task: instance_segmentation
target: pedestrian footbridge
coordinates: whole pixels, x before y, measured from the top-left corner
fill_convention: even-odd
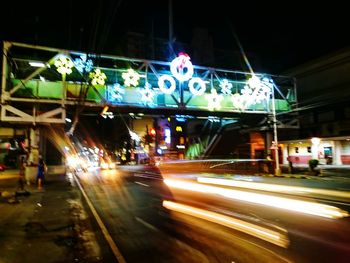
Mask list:
[[[279,76],[249,72],[245,72],[197,66],[193,65],[189,55],[182,53],[168,62],[129,58],[110,55],[88,54],[82,52],[10,42],[4,42],[1,87],[1,122],[34,123],[65,123],[67,114],[79,114],[83,110],[104,114],[106,118],[118,112],[140,112],[154,114],[164,112],[184,115],[221,116],[238,117],[244,114],[268,114],[293,111],[296,106],[296,88],[294,79],[284,76]]]

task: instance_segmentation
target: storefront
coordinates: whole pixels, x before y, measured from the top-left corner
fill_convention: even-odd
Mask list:
[[[288,164],[288,158],[294,164],[307,164],[310,159],[318,159],[321,164],[333,164],[337,165],[346,164],[350,164],[350,136],[348,137],[342,137],[316,138],[303,139],[303,140],[280,141],[279,143],[283,146],[283,164]]]

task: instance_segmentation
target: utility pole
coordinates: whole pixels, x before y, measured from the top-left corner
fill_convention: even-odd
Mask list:
[[[274,89],[275,91],[275,87],[273,84],[272,89],[272,106],[273,122],[274,140],[273,144],[272,145],[275,155],[275,174],[276,176],[280,176],[281,175],[281,171],[279,165],[279,158],[278,145],[277,126],[276,109],[275,100],[275,96]]]

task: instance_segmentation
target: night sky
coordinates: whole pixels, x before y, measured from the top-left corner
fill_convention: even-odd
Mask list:
[[[349,46],[349,21],[347,17],[348,10],[344,3],[333,1],[277,1],[239,1],[217,0],[207,3],[203,1],[173,0],[173,24],[175,41],[190,43],[194,27],[206,28],[212,37],[215,48],[239,51],[239,47],[234,37],[235,33],[245,52],[253,54],[259,58],[259,65],[252,65],[253,69],[258,66],[260,71],[272,73],[279,73],[291,67],[336,50]],[[168,1],[137,1],[117,0],[99,1],[64,0],[60,1],[7,1],[1,4],[2,13],[0,17],[1,26],[0,39],[71,49],[108,54],[124,55],[117,49],[122,43],[123,37],[127,31],[141,32],[148,34],[153,30],[155,37],[168,38]]]

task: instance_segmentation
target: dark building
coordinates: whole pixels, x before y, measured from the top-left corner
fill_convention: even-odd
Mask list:
[[[295,77],[297,81],[299,106],[298,117],[300,125],[299,134],[297,138],[288,138],[293,140],[282,142],[285,146],[285,155],[292,156],[294,162],[299,163],[305,163],[311,158],[316,158],[325,163],[342,164],[350,164],[350,74],[350,48],[346,48],[319,58],[289,70],[285,74]],[[311,138],[319,138],[317,145],[311,142]]]

